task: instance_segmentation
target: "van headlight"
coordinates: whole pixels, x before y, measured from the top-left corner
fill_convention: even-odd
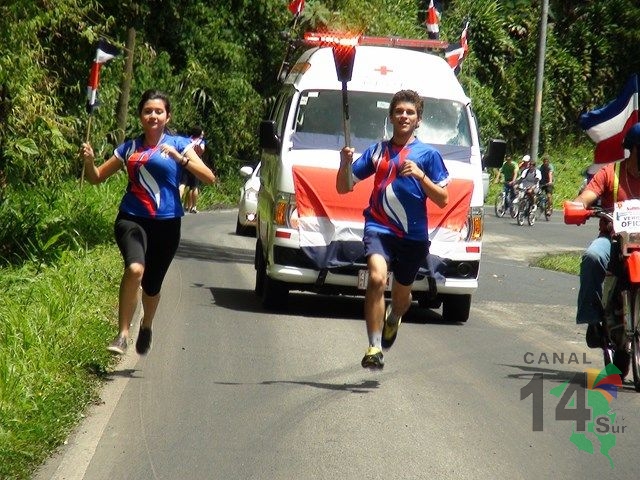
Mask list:
[[[470,209],[468,217],[462,232],[462,237],[467,239],[465,241],[479,241],[482,239],[483,231],[483,225],[484,209],[481,207],[472,207]]]
[[[295,195],[283,192],[279,192],[277,196],[274,215],[274,221],[276,225],[296,229],[298,228],[298,215]]]

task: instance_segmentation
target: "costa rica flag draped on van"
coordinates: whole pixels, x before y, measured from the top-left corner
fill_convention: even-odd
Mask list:
[[[363,242],[364,220],[363,211],[368,205],[373,185],[373,176],[356,183],[353,191],[346,194],[338,194],[335,187],[336,170],[325,168],[298,165],[293,167],[293,176],[298,215],[298,226],[301,249],[313,262],[318,270],[351,265],[355,263],[365,263]],[[440,208],[427,199],[428,223],[430,237],[435,234],[453,239],[461,237],[467,220],[473,189],[473,181],[453,178],[448,185],[449,201],[446,207]]]

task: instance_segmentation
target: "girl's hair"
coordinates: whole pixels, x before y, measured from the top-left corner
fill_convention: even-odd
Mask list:
[[[153,89],[149,89],[143,93],[137,108],[138,115],[141,115],[144,105],[147,101],[159,99],[163,101],[165,106],[165,109],[168,115],[171,113],[171,104],[168,96],[164,93],[158,90]]]
[[[389,109],[389,116],[391,116],[397,104],[401,102],[408,102],[414,104],[418,118],[422,118],[423,110],[424,106],[423,101],[419,94],[412,90],[403,90],[396,92],[393,97]]]
[[[189,136],[194,138],[198,137],[202,135],[204,131],[203,127],[199,126],[200,125],[195,125],[189,129]]]

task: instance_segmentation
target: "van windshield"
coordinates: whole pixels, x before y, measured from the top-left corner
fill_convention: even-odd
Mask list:
[[[337,150],[344,146],[342,92],[333,90],[309,90],[301,93],[294,121],[293,149],[326,149]],[[458,150],[462,147],[471,147],[471,135],[467,111],[464,104],[451,100],[424,98],[424,110],[421,124],[416,133],[419,139],[434,146],[442,151]],[[349,91],[349,105],[351,144],[360,152],[381,139],[389,139],[392,134],[392,127],[389,121],[388,114],[392,94]]]

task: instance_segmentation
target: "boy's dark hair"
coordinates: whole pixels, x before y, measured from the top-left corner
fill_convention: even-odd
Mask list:
[[[401,90],[394,94],[389,109],[389,116],[391,116],[397,104],[401,102],[407,102],[412,103],[415,105],[418,118],[422,118],[423,110],[424,106],[423,101],[419,94],[412,90]]]

